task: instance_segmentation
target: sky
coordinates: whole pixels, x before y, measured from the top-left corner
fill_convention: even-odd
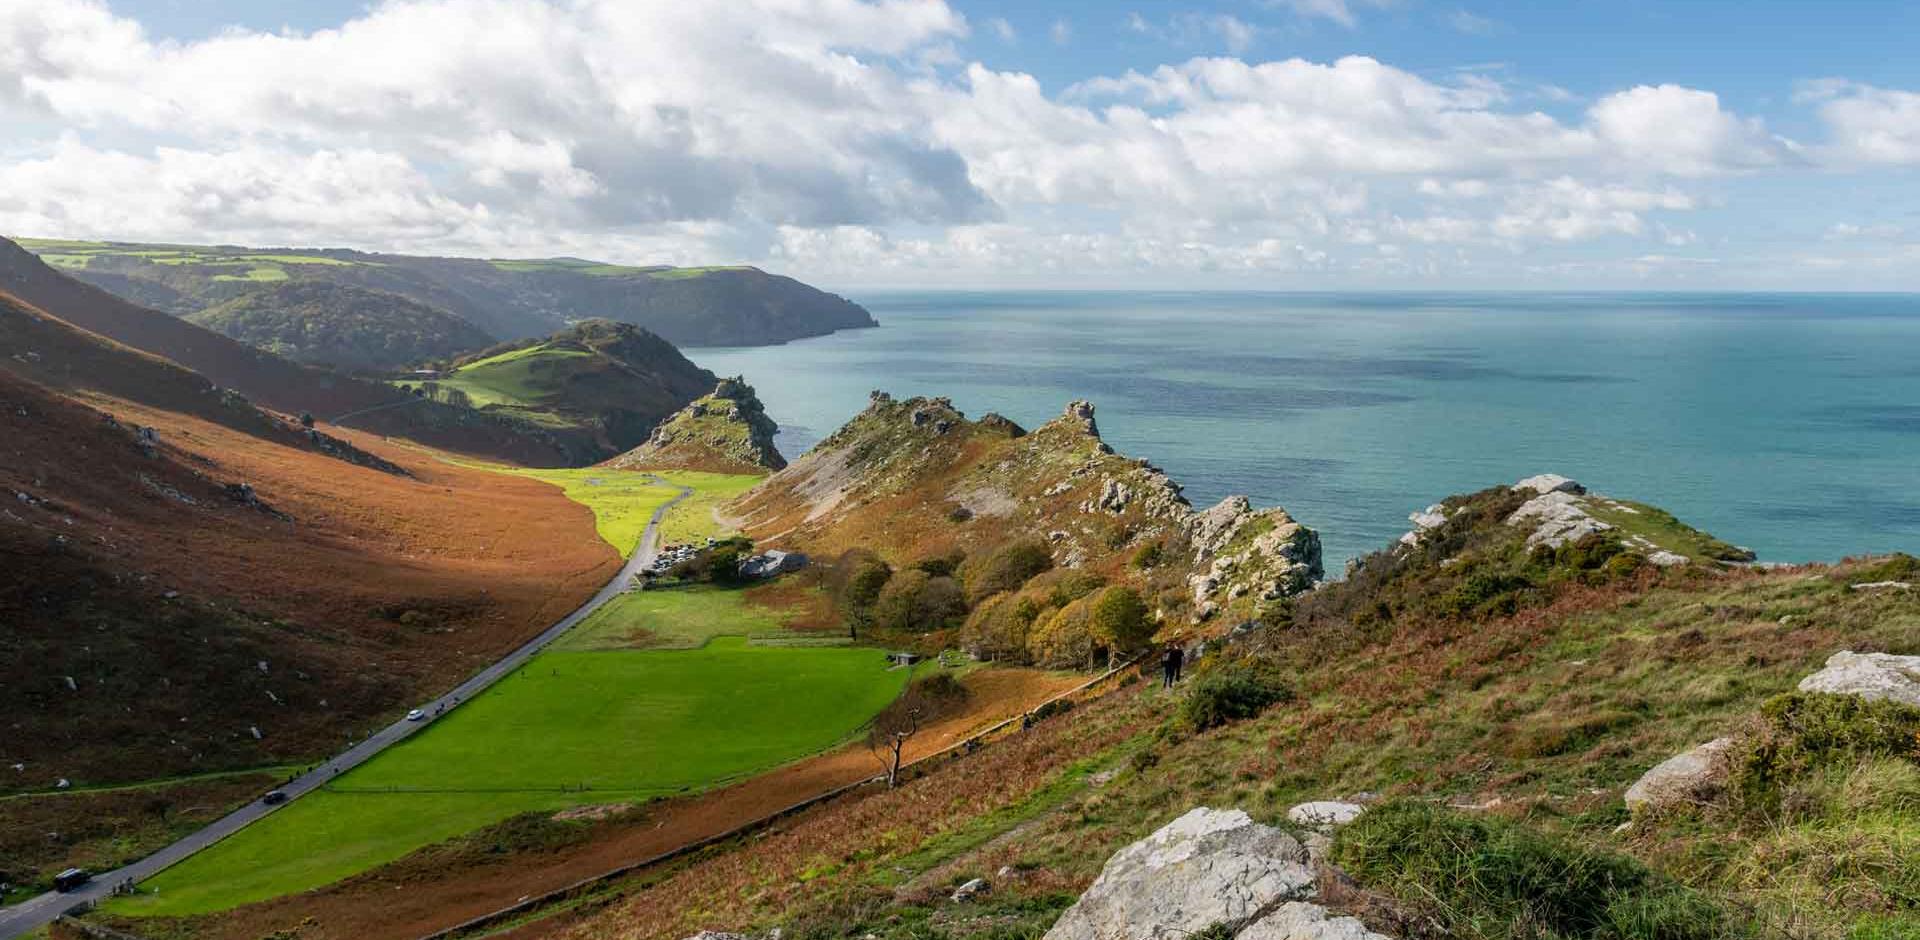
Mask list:
[[[1897,2],[1234,0],[1182,2],[1086,0],[309,0],[278,4],[236,0],[0,1],[0,233],[22,236],[353,248],[490,257],[570,256],[643,264],[753,264],[835,288],[1502,289],[1920,290],[1920,4]]]

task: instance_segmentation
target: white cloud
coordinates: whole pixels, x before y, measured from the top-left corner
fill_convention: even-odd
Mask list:
[[[1860,164],[1920,165],[1920,92],[1887,89],[1841,80],[1829,79],[1806,84],[1796,98],[1801,101],[1814,103],[1831,136],[1827,151],[1837,161]]]
[[[1073,33],[1071,23],[1067,20],[1062,18],[1054,20],[1049,29],[1049,37],[1057,45],[1066,45],[1071,41]]]
[[[1323,18],[1349,28],[1357,26],[1357,20],[1351,4],[1346,0],[1267,0],[1267,5],[1285,9],[1304,19]],[[1382,0],[1361,0],[1376,5],[1382,5]]]
[[[1475,14],[1465,9],[1457,9],[1446,15],[1446,22],[1458,32],[1476,36],[1491,36],[1498,30],[1499,24],[1492,19]]]
[[[232,32],[193,42],[156,42],[96,1],[0,5],[0,115],[27,131],[0,151],[0,232],[577,255],[636,261],[772,261],[817,273],[1033,271],[1415,272],[1469,264],[1472,250],[1507,255],[1595,239],[1640,240],[1634,252],[1690,245],[1711,177],[1789,171],[1816,159],[1863,165],[1920,161],[1911,94],[1837,82],[1808,86],[1800,96],[1833,130],[1828,143],[1805,148],[1732,111],[1711,91],[1664,84],[1622,89],[1573,114],[1530,110],[1542,89],[1495,69],[1426,76],[1366,57],[1244,61],[1260,29],[1226,13],[1124,21],[1134,31],[1230,52],[1050,89],[1033,76],[954,59],[970,25],[942,0],[736,0],[723,4],[632,3],[621,0],[388,0],[338,28],[309,34]],[[1364,0],[1295,0],[1280,5],[1305,18],[1353,26]],[[1006,43],[1017,39],[1012,24],[994,17],[972,25]],[[1073,39],[1064,18],[1047,31],[1056,43]]]
[[[1733,170],[1767,167],[1792,158],[1795,145],[1768,134],[1758,119],[1744,119],[1723,110],[1715,93],[1675,85],[1641,86],[1604,97],[1589,110],[1589,121],[1600,138],[1613,146],[1620,157],[1638,168],[1684,176],[1697,176]]]

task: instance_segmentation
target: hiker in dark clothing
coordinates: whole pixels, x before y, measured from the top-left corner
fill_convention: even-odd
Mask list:
[[[1178,645],[1169,644],[1166,649],[1163,658],[1164,687],[1170,689],[1178,682],[1184,658],[1184,653]]]

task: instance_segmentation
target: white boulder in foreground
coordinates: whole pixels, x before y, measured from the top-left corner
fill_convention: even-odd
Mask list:
[[[1217,924],[1227,927],[1240,940],[1389,940],[1369,931],[1355,918],[1334,916],[1309,901],[1317,893],[1317,880],[1302,844],[1282,830],[1256,823],[1243,811],[1199,807],[1113,855],[1095,881],[1047,932],[1045,940],[1182,940]]]
[[[1701,745],[1668,759],[1648,771],[1625,792],[1625,803],[1630,811],[1637,813],[1708,801],[1718,794],[1729,773],[1726,755],[1734,743],[1734,738],[1722,737]]]
[[[1858,653],[1843,651],[1831,655],[1823,669],[1803,679],[1798,685],[1799,691],[1849,695],[1868,700],[1887,700],[1920,708],[1920,656],[1900,656],[1881,653]]]
[[[1385,936],[1369,930],[1357,918],[1331,915],[1319,905],[1303,902],[1287,902],[1237,935],[1236,940],[1391,940]]]
[[[1045,940],[1181,940],[1216,923],[1238,930],[1257,914],[1289,900],[1304,900],[1314,892],[1315,875],[1307,865],[1307,853],[1297,840],[1279,829],[1254,823],[1244,811],[1197,807],[1142,840],[1120,850],[1107,863],[1099,877],[1047,932]]]

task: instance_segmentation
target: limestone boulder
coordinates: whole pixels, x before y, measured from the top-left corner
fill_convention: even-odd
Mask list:
[[[1885,700],[1920,707],[1920,656],[1903,656],[1880,653],[1860,653],[1842,651],[1830,656],[1823,669],[1803,679],[1798,685],[1799,691],[1849,695],[1868,700]]]
[[[1724,785],[1730,770],[1727,757],[1734,744],[1734,738],[1722,737],[1698,746],[1666,760],[1648,771],[1626,791],[1625,801],[1630,812],[1641,813],[1707,801],[1716,796]]]
[[[1277,910],[1282,903],[1310,899],[1316,887],[1304,846],[1282,830],[1255,823],[1244,811],[1199,807],[1112,856],[1095,882],[1046,934],[1046,940],[1182,940],[1217,923],[1237,932],[1262,913]]]
[[[1387,936],[1371,931],[1357,918],[1333,915],[1317,904],[1294,901],[1285,903],[1238,934],[1235,940],[1390,940]]]

